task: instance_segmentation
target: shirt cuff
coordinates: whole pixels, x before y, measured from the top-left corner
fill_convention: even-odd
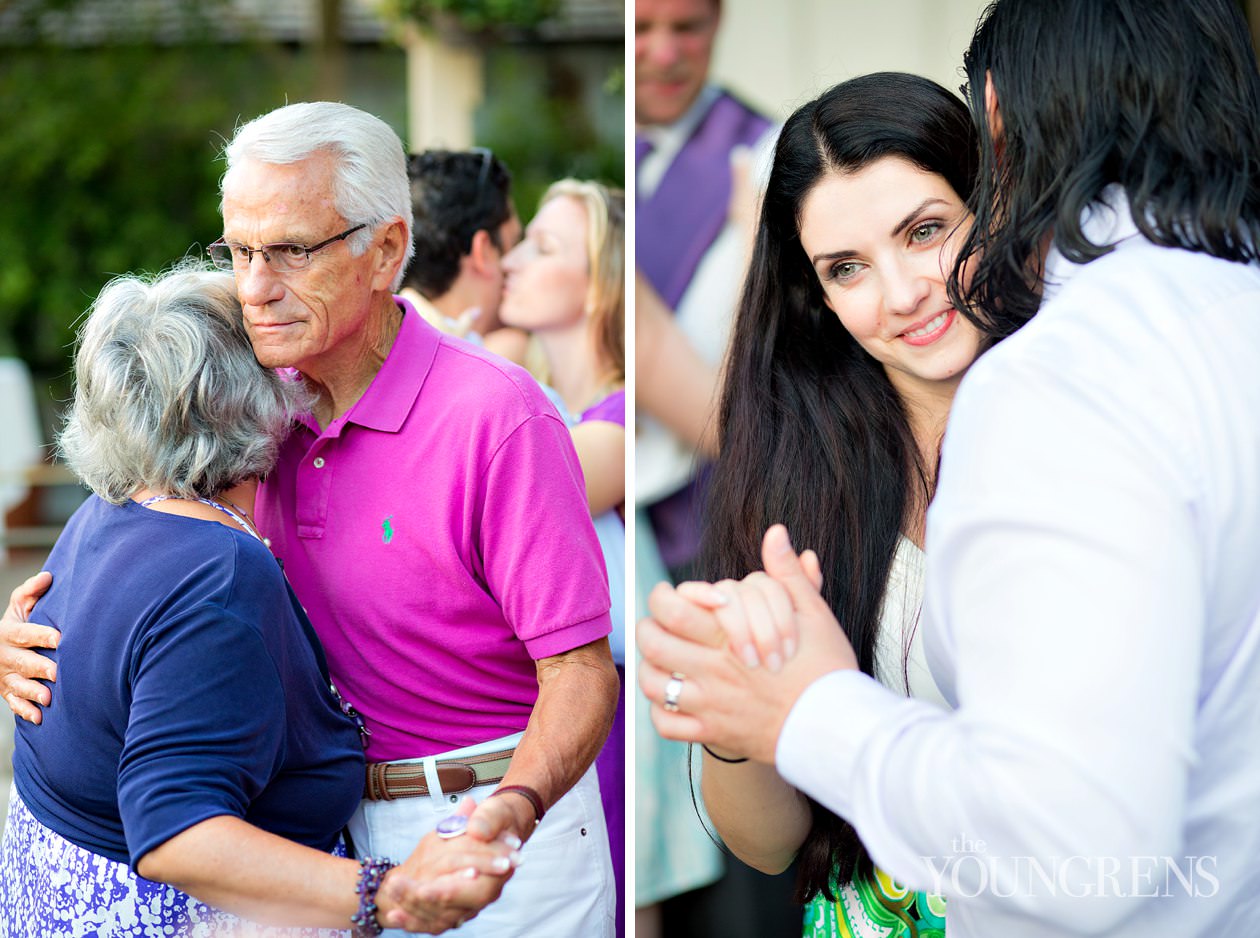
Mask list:
[[[611,616],[609,611],[587,620],[561,627],[542,635],[523,639],[527,651],[532,659],[537,660],[565,653],[609,635],[612,630]]]
[[[903,711],[906,699],[882,686],[872,677],[856,670],[840,670],[828,674],[812,683],[800,696],[789,713],[776,745],[775,764],[782,777],[795,787],[836,814],[851,820],[858,767],[867,743]]]

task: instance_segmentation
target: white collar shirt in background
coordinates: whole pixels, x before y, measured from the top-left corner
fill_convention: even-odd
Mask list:
[[[689,140],[702,120],[721,95],[720,89],[713,85],[705,85],[693,103],[679,119],[670,124],[642,125],[636,127],[636,135],[653,144],[651,151],[644,156],[635,169],[636,199],[646,200],[652,197],[674,159]]]
[[[1260,268],[1153,245],[1136,232],[1123,193],[1113,187],[1089,214],[1085,233],[1096,243],[1118,242],[1115,251],[1082,267],[1050,253],[1044,302],[1035,319],[972,367],[957,396],[944,446],[939,490],[929,513],[924,641],[932,671],[954,712],[900,697],[857,672],[834,672],[808,688],[790,714],[778,742],[777,765],[784,778],[854,824],[876,862],[906,885],[947,895],[950,938],[1056,938],[1076,934],[1180,938],[1254,934],[1260,917],[1260,435]]]

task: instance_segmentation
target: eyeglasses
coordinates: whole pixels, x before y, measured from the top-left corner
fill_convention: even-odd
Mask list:
[[[360,224],[312,246],[293,243],[270,243],[254,249],[241,243],[222,240],[216,241],[207,247],[207,252],[216,268],[227,270],[242,270],[249,267],[255,254],[261,254],[269,268],[277,274],[301,270],[309,266],[312,254],[348,237],[359,230],[366,228],[367,224]]]

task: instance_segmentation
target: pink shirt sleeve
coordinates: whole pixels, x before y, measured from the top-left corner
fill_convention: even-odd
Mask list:
[[[567,427],[553,414],[537,414],[523,421],[494,453],[485,474],[483,513],[479,540],[484,572],[490,591],[498,600],[509,624],[535,660],[569,651],[608,635],[611,630],[609,589],[601,551],[587,508],[583,478]]]

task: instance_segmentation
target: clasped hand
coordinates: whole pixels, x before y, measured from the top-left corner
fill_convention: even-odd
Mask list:
[[[377,895],[380,922],[388,927],[434,934],[459,926],[498,898],[518,863],[522,838],[512,831],[516,817],[504,799],[488,799],[480,808],[467,797],[456,812],[476,818],[470,821],[468,835],[444,841],[431,833],[421,840],[409,858],[386,876]],[[57,647],[60,636],[58,630],[26,621],[37,600],[51,585],[51,575],[42,572],[14,590],[0,623],[0,691],[16,715],[38,725],[42,721],[41,707],[50,704],[50,689],[39,680],[56,681],[56,663],[34,649]]]
[[[794,703],[812,682],[833,670],[858,668],[853,649],[821,594],[821,572],[817,556],[811,550],[797,556],[782,524],[768,529],[761,545],[764,571],[753,572],[739,582],[659,584],[648,598],[650,617],[638,622],[637,641],[643,660],[639,669],[639,685],[651,703],[651,719],[664,738],[703,743],[727,758],[747,757],[773,765],[778,737]],[[672,707],[665,707],[667,691],[672,693]]]
[[[432,833],[423,837],[410,857],[387,875],[378,894],[379,920],[387,927],[434,934],[459,926],[497,899],[520,861],[521,839],[508,831],[504,831],[488,842],[470,834],[445,840]],[[455,813],[470,816],[477,807],[471,798],[465,798]]]

